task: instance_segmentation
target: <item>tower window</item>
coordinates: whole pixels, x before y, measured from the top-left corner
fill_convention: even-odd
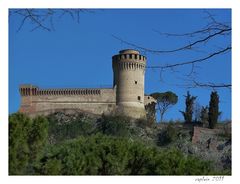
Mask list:
[[[130,59],[132,59],[132,54],[129,55]]]
[[[139,102],[141,99],[141,97],[139,95],[138,98]]]
[[[135,55],[135,59],[137,59],[137,55]]]
[[[135,84],[137,84],[137,81],[135,81]]]

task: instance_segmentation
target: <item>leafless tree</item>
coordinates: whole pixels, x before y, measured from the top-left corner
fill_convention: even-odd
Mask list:
[[[191,66],[189,73],[185,77],[187,78],[182,78],[185,82],[184,86],[188,88],[194,88],[198,87],[203,88],[209,88],[213,89],[224,88],[231,89],[231,84],[220,83],[212,82],[200,82],[196,80],[196,71],[200,64],[204,62],[212,62],[211,58],[225,54],[230,53],[232,48],[231,45],[231,30],[232,32],[231,24],[227,22],[218,22],[215,18],[215,16],[210,13],[206,11],[207,16],[206,18],[208,22],[205,27],[199,29],[191,32],[181,34],[177,33],[164,33],[154,30],[157,33],[162,36],[182,38],[190,41],[188,43],[179,47],[167,50],[152,49],[145,47],[139,45],[125,40],[114,35],[112,36],[123,43],[141,51],[141,52],[155,54],[172,54],[178,52],[191,51],[198,50],[205,47],[210,42],[214,42],[214,40],[220,38],[224,38],[229,41],[220,46],[212,48],[211,51],[204,54],[200,57],[195,59],[191,59],[187,61],[185,60],[174,63],[154,65],[148,65],[147,68],[152,69],[156,69],[160,70],[160,77],[162,81],[163,72],[176,72],[177,68],[187,66]],[[187,81],[190,83],[186,84],[186,82]],[[225,62],[231,62],[230,60]]]
[[[9,18],[10,22],[12,17],[16,18],[16,15],[19,21],[19,28],[18,26],[17,32],[18,32],[22,29],[24,25],[30,23],[31,27],[30,31],[34,31],[38,29],[41,29],[47,31],[53,31],[54,29],[54,22],[55,22],[57,18],[61,18],[64,16],[69,16],[73,19],[72,20],[77,22],[78,24],[80,21],[80,14],[83,13],[92,13],[95,11],[88,9],[10,9],[9,12]]]

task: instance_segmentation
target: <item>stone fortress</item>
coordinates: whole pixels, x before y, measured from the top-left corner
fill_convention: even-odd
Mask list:
[[[42,89],[33,85],[21,85],[19,90],[21,95],[21,105],[19,111],[27,114],[31,116],[42,115],[46,115],[60,111],[79,111],[98,115],[105,114],[119,114],[134,118],[146,118],[146,112],[145,107],[149,104],[156,103],[155,99],[150,96],[144,94],[144,78],[146,62],[146,57],[142,55],[137,50],[127,49],[122,51],[112,57],[113,79],[113,88],[91,88],[57,89]]]

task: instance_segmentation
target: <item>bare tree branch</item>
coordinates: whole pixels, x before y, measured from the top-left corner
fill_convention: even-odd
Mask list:
[[[35,15],[31,12],[33,11],[29,9],[26,9],[26,11],[28,14],[28,15],[32,21],[33,22],[38,25],[30,31],[32,31],[38,28],[41,28],[48,31],[50,31],[52,30],[41,23],[44,22],[38,19],[40,18],[39,15]]]
[[[228,83],[217,83],[209,82],[205,83],[194,81],[196,80],[185,80],[184,84],[183,82],[182,84],[176,83],[169,83],[163,82],[166,84],[172,86],[176,86],[182,88],[188,89],[195,88],[205,88],[211,90],[223,89],[227,89],[231,90],[232,85]],[[187,84],[186,81],[187,81],[189,82]]]
[[[224,24],[220,22],[216,21],[217,20],[213,17],[215,16],[211,14],[207,11],[204,11],[205,14],[207,14],[207,17],[204,17],[209,20],[210,20],[210,23],[209,23],[204,27],[195,31],[185,33],[179,34],[181,33],[171,33],[161,32],[157,30],[152,30],[160,35],[162,35],[170,37],[193,37],[201,35],[208,34],[216,33],[216,31],[220,31],[222,30],[231,28],[228,24],[230,23],[224,23]]]
[[[176,63],[174,64],[170,64],[162,66],[148,66],[145,68],[159,68],[163,69],[167,68],[171,68],[180,66],[192,64],[200,62],[206,61],[211,58],[215,56],[226,52],[230,50],[231,50],[231,46],[230,46],[226,47],[226,48],[216,52],[212,53],[211,54],[207,56],[202,58],[189,61],[185,62]]]
[[[21,23],[18,29],[17,30],[18,33],[22,28],[27,18],[28,20],[29,16],[25,16],[21,22]]]
[[[18,33],[26,23],[30,23],[34,27],[29,31],[34,31],[39,28],[44,30],[46,31],[50,31],[54,30],[54,21],[56,17],[60,18],[64,16],[65,15],[70,15],[72,19],[78,23],[80,22],[80,13],[89,12],[89,13],[93,13],[95,11],[80,9],[10,9],[9,12],[9,17],[18,16],[22,18],[19,26],[17,30]]]
[[[231,31],[231,28],[227,28],[229,29],[223,29],[202,39],[198,39],[198,40],[193,42],[193,43],[188,44],[178,48],[169,50],[155,50],[142,47],[132,43],[126,41],[114,35],[112,35],[114,38],[120,41],[121,41],[121,42],[134,47],[138,49],[145,50],[143,51],[154,53],[171,53],[185,50],[189,50],[193,48],[192,47],[200,43],[206,43],[204,42],[208,41],[213,38],[219,35],[222,35],[223,33]]]
[[[161,32],[157,30],[153,29],[155,30],[152,30],[160,35],[171,37],[184,37],[188,36],[191,37],[198,36],[200,34],[208,34],[212,32],[224,30],[222,28],[218,27],[208,27],[206,28],[205,28],[191,32],[179,34],[177,33],[169,33]]]
[[[231,89],[232,84],[231,86],[231,84],[227,84],[221,83],[222,84],[208,83],[200,83],[196,81],[193,81],[194,85],[194,87],[201,87],[202,89],[202,87],[215,89],[218,88],[226,88]]]

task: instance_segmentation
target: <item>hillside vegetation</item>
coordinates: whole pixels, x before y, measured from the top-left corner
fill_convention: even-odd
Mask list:
[[[16,113],[9,116],[9,174],[12,175],[222,175],[231,174],[231,166],[228,165],[220,168],[216,167],[216,162],[204,159],[197,153],[190,153],[185,145],[191,145],[191,131],[177,128],[174,124],[170,124],[162,126],[143,120],[134,121],[125,117],[115,116],[105,116],[99,117],[81,113],[71,114],[57,113],[44,117],[40,116],[32,119],[21,113]]]

